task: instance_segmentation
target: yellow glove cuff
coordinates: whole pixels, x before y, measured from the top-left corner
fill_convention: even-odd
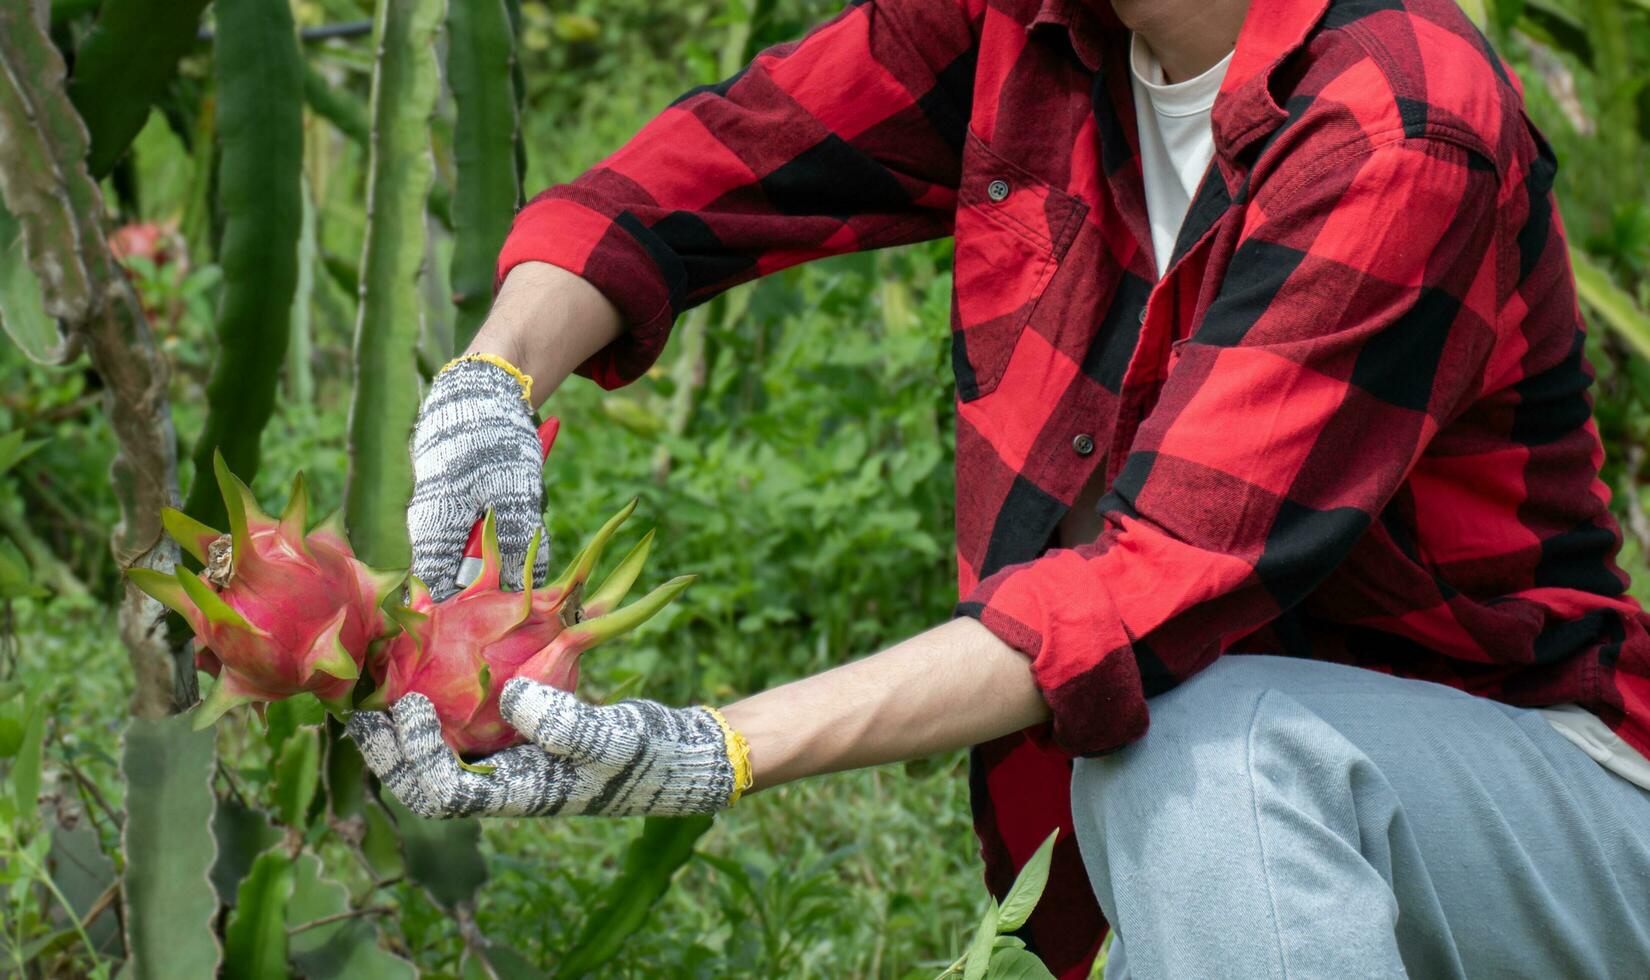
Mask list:
[[[722,729],[724,736],[729,759],[733,769],[734,787],[726,805],[731,807],[753,783],[753,772],[750,760],[750,752],[748,744],[744,736],[731,727],[721,712],[716,708],[705,706],[706,710]]]
[[[468,361],[477,361],[487,363],[502,369],[514,378],[521,387],[523,400],[531,404],[531,390],[533,378],[502,357],[489,353],[475,353],[460,356],[449,361],[441,368],[442,373],[458,364]]]

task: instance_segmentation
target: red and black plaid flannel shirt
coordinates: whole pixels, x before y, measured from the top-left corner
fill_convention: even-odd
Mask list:
[[[658,356],[676,315],[734,284],[816,257],[954,234],[958,607],[1028,655],[1055,717],[1052,726],[976,748],[971,778],[988,882],[999,893],[1050,828],[1064,826],[1055,871],[1028,938],[1056,973],[1078,975],[1104,932],[1069,830],[1069,756],[1116,749],[1147,730],[1147,702],[1227,652],[1272,652],[1358,664],[1522,704],[1583,703],[1650,754],[1650,630],[1613,560],[1620,534],[1608,511],[1571,270],[1551,191],[1555,162],[1522,111],[1519,86],[1451,0],[1254,0],[1213,114],[1216,153],[1160,282],[1151,252],[1123,33],[1103,0],[861,0],[801,41],[768,50],[732,80],[682,96],[626,146],[572,183],[547,190],[520,213],[499,265],[547,261],[588,278],[622,310],[629,332],[582,369],[609,388],[637,378]],[[1092,545],[1049,549],[1057,524],[1097,467],[1105,466],[1104,529]]]

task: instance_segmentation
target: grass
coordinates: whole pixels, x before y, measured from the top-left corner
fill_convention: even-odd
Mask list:
[[[819,778],[757,794],[721,816],[643,929],[603,975],[624,976],[930,977],[965,943],[983,896],[968,813],[964,755],[960,753],[937,759]],[[95,797],[77,788],[70,767],[85,776],[113,809],[122,805],[117,762],[129,680],[113,622],[95,604],[57,602],[19,604],[18,643],[34,674],[56,677],[47,735],[47,792],[80,797],[109,853],[117,853],[115,830]],[[590,904],[615,874],[620,855],[641,824],[634,819],[565,818],[487,821],[482,839],[493,877],[482,893],[476,917],[485,935],[549,970],[560,952],[571,947]],[[400,909],[390,930],[430,977],[458,976],[461,945],[452,919],[412,885],[394,889]],[[226,746],[243,741],[258,728],[249,716],[227,722]]]

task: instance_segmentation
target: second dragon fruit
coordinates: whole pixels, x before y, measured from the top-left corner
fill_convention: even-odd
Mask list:
[[[505,681],[521,676],[571,692],[577,683],[580,655],[592,646],[630,631],[660,611],[692,582],[692,575],[671,579],[628,607],[618,607],[640,573],[654,536],[650,531],[615,568],[599,588],[586,596],[583,588],[609,539],[636,507],[634,500],[606,523],[557,578],[536,587],[532,577],[539,540],[535,537],[525,557],[524,592],[502,590],[499,546],[490,513],[483,529],[483,568],[476,580],[457,594],[437,603],[418,579],[410,579],[408,605],[388,611],[402,631],[368,655],[368,669],[379,687],[360,707],[381,709],[412,691],[431,699],[449,747],[462,756],[485,755],[524,741],[499,715],[498,698]]]

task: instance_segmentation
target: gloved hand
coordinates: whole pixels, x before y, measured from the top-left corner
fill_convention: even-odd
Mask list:
[[[589,706],[566,692],[518,677],[506,683],[499,698],[502,717],[531,741],[495,754],[466,770],[442,739],[438,719],[429,701],[419,694],[406,694],[386,712],[356,711],[346,729],[383,785],[412,811],[429,818],[571,814],[626,815],[678,815],[715,812],[732,805],[751,782],[747,747],[714,708],[672,708],[647,700],[628,700],[606,706]]]
[[[421,408],[411,444],[415,484],[407,518],[413,554],[412,571],[439,601],[458,591],[455,582],[470,529],[489,507],[494,510],[505,587],[520,589],[523,564],[530,540],[543,526],[542,457],[529,398],[531,380],[500,359],[482,356],[456,359],[437,375]],[[539,549],[534,581],[546,579],[550,548]]]

